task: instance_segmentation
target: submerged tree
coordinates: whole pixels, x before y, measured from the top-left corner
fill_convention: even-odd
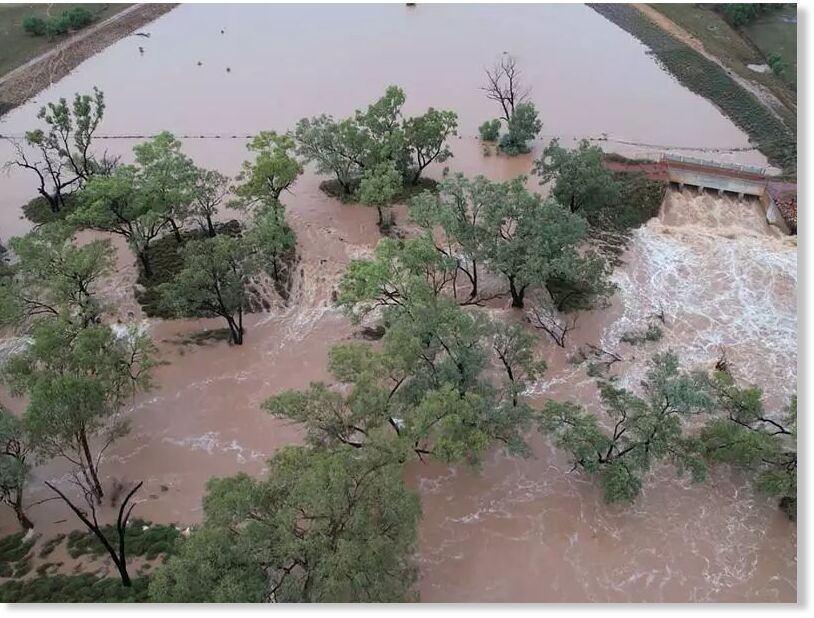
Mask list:
[[[60,317],[84,326],[96,323],[100,320],[104,308],[94,289],[99,280],[113,270],[113,250],[108,240],[97,240],[78,246],[73,243],[73,230],[68,226],[55,222],[40,227],[23,237],[11,239],[10,245],[18,257],[5,284],[0,286],[0,324],[23,326],[39,319]]]
[[[193,200],[190,206],[189,213],[191,217],[208,236],[213,237],[217,235],[214,220],[229,191],[229,178],[216,171],[199,168],[196,168],[194,184],[192,191]]]
[[[105,158],[96,159],[91,150],[94,135],[104,115],[105,106],[103,93],[95,87],[92,95],[76,94],[71,106],[64,97],[55,103],[49,103],[41,108],[37,117],[46,124],[46,129],[36,129],[25,132],[25,145],[14,142],[16,155],[11,164],[33,172],[38,180],[37,191],[47,202],[52,212],[58,212],[64,207],[67,198],[82,187],[90,178],[99,173],[108,173],[113,163]],[[30,156],[25,149],[36,151],[37,159]]]
[[[303,164],[294,156],[295,142],[291,136],[278,134],[273,131],[262,131],[250,141],[246,148],[255,155],[254,161],[244,161],[240,174],[236,178],[238,183],[233,190],[238,197],[238,204],[245,208],[259,207],[276,209],[280,208],[280,196],[284,191],[289,190],[303,171]]]
[[[385,330],[380,349],[362,344],[335,345],[329,357],[332,375],[347,386],[338,392],[320,383],[303,392],[287,392],[272,398],[263,405],[275,416],[285,417],[304,424],[313,443],[360,448],[367,446],[401,459],[406,452],[421,457],[427,454],[446,461],[465,460],[477,462],[491,444],[502,443],[512,452],[527,453],[524,435],[531,419],[531,410],[518,396],[526,380],[538,374],[543,367],[533,359],[532,338],[505,331],[481,315],[465,311],[433,285],[438,275],[411,265],[409,261],[434,250],[428,241],[400,250],[394,242],[386,243],[387,251],[398,250],[398,260],[388,261],[382,251],[374,261],[353,265],[340,285],[339,302],[350,308],[360,304],[363,313],[380,306]],[[499,358],[509,381],[498,384],[488,370],[490,362]]]
[[[409,118],[404,117],[402,110],[406,97],[404,91],[396,86],[389,86],[382,97],[363,110],[357,110],[352,117],[338,121],[325,115],[299,121],[296,130],[297,152],[307,160],[316,162],[318,174],[334,174],[342,196],[352,196],[365,173],[378,168],[393,167],[400,173],[405,184],[417,184],[423,171],[432,163],[445,161],[453,155],[446,141],[457,131],[457,116],[454,112],[429,108],[423,115]]]
[[[98,470],[101,458],[110,444],[128,431],[128,422],[119,414],[129,398],[138,391],[149,388],[154,349],[147,336],[133,329],[120,336],[107,326],[98,324],[79,326],[61,319],[36,322],[31,332],[31,343],[26,349],[10,357],[3,369],[3,376],[14,396],[27,395],[28,401],[23,417],[25,428],[39,455],[49,457],[61,457],[73,464],[75,481],[100,501],[104,494]]]
[[[398,463],[347,450],[329,450],[306,447],[285,447],[270,460],[267,477],[257,480],[243,474],[228,478],[210,480],[204,502],[204,522],[202,528],[193,532],[189,539],[179,540],[179,552],[153,574],[150,585],[151,600],[161,602],[381,602],[409,600],[417,572],[412,560],[420,511],[418,497],[405,486]]]
[[[503,54],[490,69],[486,69],[487,84],[482,88],[486,93],[487,98],[498,103],[502,111],[502,119],[509,123],[514,115],[516,106],[526,101],[531,92],[530,88],[524,86],[520,79],[521,72],[518,65],[517,58],[509,54]]]
[[[669,352],[653,356],[643,385],[641,396],[607,382],[600,382],[600,397],[612,424],[611,428],[605,428],[597,417],[571,402],[548,401],[540,415],[540,430],[554,435],[559,447],[565,449],[574,460],[574,465],[599,476],[605,500],[609,502],[632,502],[640,494],[643,476],[656,461],[665,460],[672,462],[679,475],[689,472],[693,481],[700,482],[705,478],[706,469],[701,441],[687,433],[685,423],[687,419],[710,410],[712,402],[705,388],[703,376],[680,372],[676,355]]]
[[[227,321],[231,342],[240,345],[244,341],[243,315],[248,310],[249,296],[248,285],[251,277],[259,272],[258,264],[253,258],[251,249],[243,239],[224,235],[187,242],[182,249],[183,267],[170,282],[163,283],[159,288],[164,306],[178,316],[194,315],[219,316]]]
[[[489,204],[501,190],[501,186],[491,182],[481,175],[470,181],[460,173],[439,183],[437,195],[426,192],[410,201],[410,213],[413,220],[429,231],[438,225],[442,230],[444,235],[436,245],[437,250],[450,259],[455,261],[458,271],[464,275],[470,286],[468,302],[476,302],[479,298],[479,265],[485,257],[485,235],[484,214]],[[453,289],[453,294],[457,299],[457,284]]]
[[[28,517],[23,506],[24,491],[30,467],[27,459],[31,451],[31,446],[23,424],[17,417],[0,404],[0,502],[9,506],[13,510],[18,521],[24,530],[32,529],[34,525]]]
[[[69,216],[69,221],[76,225],[97,229],[121,236],[125,239],[138,258],[146,276],[151,277],[153,273],[150,251],[152,242],[160,235],[168,223],[167,213],[150,201],[140,189],[141,178],[137,166],[123,165],[116,168],[111,175],[93,178],[82,192],[77,209]]]
[[[769,496],[779,498],[779,505],[791,519],[796,519],[797,487],[797,454],[796,447],[797,425],[797,399],[794,395],[784,415],[768,415],[764,409],[762,401],[762,391],[756,387],[740,388],[727,371],[716,371],[709,381],[715,399],[717,411],[723,415],[712,419],[702,429],[701,438],[706,455],[713,461],[731,464],[753,472],[755,485],[759,491]]]
[[[590,219],[597,213],[613,204],[619,196],[620,187],[613,175],[604,165],[604,152],[597,146],[591,146],[588,140],[582,139],[577,149],[568,150],[559,145],[559,141],[555,138],[544,150],[541,157],[535,162],[535,172],[540,178],[541,184],[554,182],[551,193],[560,203],[568,207],[571,212],[577,212]]]
[[[194,198],[193,192],[197,176],[197,171],[191,159],[181,152],[181,143],[171,133],[164,131],[148,141],[133,146],[137,169],[137,183],[138,199],[145,203],[153,213],[159,213],[170,226],[178,242],[182,242],[181,229],[185,221],[191,214],[190,209]]]
[[[387,208],[402,191],[403,187],[403,177],[391,161],[366,170],[361,179],[357,193],[360,202],[376,208],[378,213],[377,222],[381,230],[389,227],[391,214],[388,210],[386,223],[382,208]]]
[[[523,102],[516,106],[508,123],[508,132],[501,137],[498,146],[500,150],[512,156],[530,152],[528,142],[534,139],[542,129],[542,121],[539,120],[536,108],[532,102]]]

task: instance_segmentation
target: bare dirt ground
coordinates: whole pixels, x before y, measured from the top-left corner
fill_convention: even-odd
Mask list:
[[[35,58],[0,78],[0,103],[8,110],[21,104],[66,75],[82,62],[124,37],[176,7],[178,4],[144,4],[131,7],[91,27],[84,30],[47,52]]]

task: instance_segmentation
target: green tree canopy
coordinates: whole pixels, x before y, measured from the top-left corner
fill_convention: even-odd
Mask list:
[[[703,449],[699,440],[687,432],[686,419],[712,410],[713,402],[704,386],[704,376],[680,371],[677,357],[671,352],[654,355],[642,385],[641,396],[606,381],[599,382],[601,400],[611,424],[608,428],[597,416],[570,402],[548,401],[540,414],[540,430],[554,436],[558,445],[570,454],[576,466],[599,476],[605,500],[609,502],[633,502],[640,493],[644,474],[660,459],[673,462],[679,475],[688,471],[693,481],[702,482],[706,472]]]
[[[345,449],[334,451],[304,447],[285,447],[270,460],[267,476],[257,481],[243,474],[234,477],[210,480],[204,502],[204,525],[180,544],[179,553],[156,571],[150,584],[151,600],[162,602],[381,602],[410,600],[417,572],[412,560],[420,511],[418,497],[404,486],[400,466]]]
[[[536,138],[542,129],[542,122],[538,117],[538,113],[533,103],[529,102],[524,102],[516,105],[508,122],[508,132],[500,139],[499,148],[504,152],[513,156],[530,152],[528,142]]]
[[[727,463],[753,472],[756,489],[769,496],[780,498],[780,505],[793,520],[796,516],[797,486],[797,397],[793,396],[789,405],[783,414],[768,414],[764,408],[761,389],[753,386],[743,388],[738,386],[730,374],[724,371],[715,371],[709,382],[719,415],[709,420],[700,435],[707,457],[716,462]]]
[[[99,280],[112,271],[114,258],[110,241],[98,240],[79,246],[73,244],[73,229],[57,221],[40,227],[23,237],[11,239],[10,245],[18,258],[5,284],[0,284],[0,324],[24,326],[33,320],[58,317],[84,325],[99,322],[105,306],[95,293],[95,287]]]
[[[10,357],[4,367],[2,375],[14,396],[27,395],[28,403],[23,418],[27,432],[40,455],[50,457],[61,456],[74,465],[77,481],[100,500],[103,494],[98,472],[99,461],[105,449],[117,438],[127,432],[129,426],[119,411],[136,391],[149,389],[154,349],[148,337],[134,328],[119,336],[109,326],[93,324],[82,327],[60,319],[37,322],[32,329],[30,346]]]
[[[377,208],[379,226],[382,227],[384,223],[383,208],[388,206],[403,190],[403,176],[396,168],[392,160],[365,170],[361,179],[357,193],[359,202]]]
[[[457,115],[453,112],[429,108],[423,115],[407,118],[401,112],[407,96],[398,86],[389,86],[382,97],[368,106],[366,110],[357,110],[351,117],[338,121],[327,115],[301,120],[298,124],[295,133],[298,146],[297,152],[307,160],[317,162],[317,173],[334,175],[344,195],[352,195],[366,171],[385,165],[394,167],[402,176],[406,184],[417,184],[424,170],[432,163],[446,161],[452,154],[447,142],[457,129]]]
[[[16,416],[0,404],[0,502],[12,508],[19,523],[26,530],[33,528],[33,524],[25,512],[23,505],[24,491],[30,467],[27,458],[31,450],[31,446],[23,424]]]
[[[255,155],[254,161],[244,161],[241,172],[236,179],[238,183],[233,190],[238,197],[238,204],[245,208],[263,207],[268,208],[279,208],[281,194],[292,186],[303,171],[303,164],[294,156],[295,142],[291,136],[278,134],[273,131],[262,131],[247,144],[247,149]]]
[[[45,124],[44,128],[33,129],[25,133],[25,145],[36,153],[36,158],[32,157],[21,144],[14,142],[16,156],[8,163],[30,171],[37,177],[37,192],[47,201],[52,212],[58,212],[66,205],[66,199],[80,189],[94,175],[108,173],[115,162],[103,157],[98,160],[91,151],[93,138],[104,115],[105,105],[103,92],[94,87],[92,96],[76,94],[71,105],[64,97],[41,108],[37,117]]]
[[[584,139],[580,141],[578,148],[570,150],[561,147],[558,139],[554,139],[545,149],[541,157],[535,163],[535,172],[540,178],[541,184],[553,182],[551,194],[562,204],[568,207],[573,212],[578,212],[587,218],[613,204],[619,197],[620,187],[610,171],[603,166],[604,152],[597,146],[591,146],[589,141]]]

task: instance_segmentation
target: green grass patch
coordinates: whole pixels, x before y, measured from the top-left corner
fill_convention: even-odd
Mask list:
[[[112,577],[101,577],[86,573],[75,575],[48,575],[29,579],[8,581],[0,585],[0,602],[10,603],[94,603],[117,602],[148,602],[148,579],[144,577],[137,577],[132,580],[132,586],[128,588],[122,585],[120,579]]]
[[[780,10],[770,12],[758,18],[742,29],[744,34],[767,60],[772,53],[778,53],[790,66],[778,77],[796,92],[797,84],[797,22],[796,7],[787,7]]]
[[[25,537],[26,533],[22,531],[0,539],[0,577],[14,578],[22,577],[31,571],[32,567],[31,559],[33,555],[31,551],[37,539],[35,535],[26,540]]]
[[[137,281],[138,288],[135,295],[136,299],[141,305],[146,315],[152,317],[159,317],[167,319],[176,317],[163,307],[158,287],[163,283],[172,281],[176,275],[183,267],[183,259],[182,250],[185,243],[191,240],[197,240],[207,237],[204,231],[197,229],[182,231],[180,244],[172,233],[163,235],[150,245],[150,261],[153,272],[151,277],[146,276],[142,267],[139,262],[139,275]],[[240,223],[234,219],[224,224],[218,224],[217,232],[223,234],[237,235],[241,229]]]
[[[181,533],[173,526],[156,524],[140,519],[133,519],[127,526],[125,534],[125,547],[128,558],[141,556],[148,560],[153,560],[163,555],[171,554]],[[99,540],[90,531],[74,530],[67,536],[67,552],[74,559],[87,555],[94,557],[107,556],[107,552]],[[114,526],[107,525],[101,530],[108,540],[115,544],[119,541]]]
[[[51,37],[45,36],[32,36],[23,29],[23,22],[26,17],[38,17],[44,19],[49,19],[77,7],[82,7],[89,10],[95,22],[101,21],[127,8],[131,4],[88,4],[84,3],[54,4],[0,4],[0,75],[4,75],[24,63],[61,43],[68,35]],[[4,111],[0,107],[0,114]]]
[[[758,99],[735,82],[723,68],[672,37],[632,6],[619,4],[591,4],[593,9],[634,36],[650,48],[662,66],[687,88],[715,104],[723,114],[746,133],[753,142],[774,166],[781,168],[787,173],[795,173],[797,164],[797,144],[796,133],[764,107]]]
[[[63,533],[61,533],[47,540],[43,543],[40,549],[39,556],[41,558],[46,558],[60,545],[67,535]]]
[[[739,75],[765,87],[792,111],[796,105],[796,82],[775,75],[770,72],[760,73],[748,68],[749,64],[766,64],[770,52],[780,51],[786,59],[796,64],[796,23],[783,22],[781,15],[788,16],[788,10],[773,11],[761,17],[751,25],[740,29],[732,26],[721,13],[710,6],[700,6],[696,4],[655,4],[651,6],[704,43],[704,49],[720,60]],[[764,46],[759,43],[760,37],[763,37]]]

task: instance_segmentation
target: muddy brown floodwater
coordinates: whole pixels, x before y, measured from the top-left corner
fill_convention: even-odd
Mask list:
[[[483,157],[475,128],[498,111],[479,93],[483,67],[505,50],[517,55],[545,124],[543,138],[605,137],[606,149],[644,157],[668,150],[763,166],[767,160],[749,146],[747,137],[705,100],[682,88],[654,62],[640,43],[584,6],[562,6],[251,6],[183,5],[145,28],[150,38],[124,38],[0,121],[0,133],[18,135],[33,125],[41,103],[99,85],[108,103],[102,134],[139,137],[167,129],[184,136],[184,149],[200,164],[234,174],[246,153],[244,136],[265,129],[287,130],[301,117],[326,112],[341,116],[372,101],[392,82],[406,88],[408,114],[432,106],[457,110],[462,128],[449,169],[501,180],[530,172],[532,157]],[[424,515],[420,533],[421,596],[424,601],[793,601],[796,597],[796,529],[769,500],[753,493],[746,479],[720,469],[703,485],[692,486],[661,467],[652,471],[642,496],[633,507],[606,507],[596,486],[542,438],[534,436],[532,459],[512,459],[495,450],[479,470],[434,464],[408,466],[407,479],[422,494]],[[301,263],[290,308],[250,317],[245,346],[183,344],[184,336],[221,325],[217,320],[175,321],[145,320],[131,296],[136,264],[119,242],[119,269],[103,290],[118,305],[113,319],[142,321],[159,345],[164,363],[156,373],[156,388],[133,403],[131,434],[111,447],[102,466],[108,481],[146,479],[137,515],[158,521],[192,523],[200,519],[200,500],[207,478],[243,471],[258,474],[275,449],[301,438],[297,427],[268,417],[258,407],[269,394],[328,378],[325,359],[330,345],[353,336],[354,328],[329,302],[331,291],[350,259],[370,254],[378,239],[374,211],[335,202],[318,191],[318,179],[309,169],[284,201],[298,238]],[[615,278],[620,288],[609,310],[582,315],[570,346],[591,342],[622,350],[621,378],[634,388],[651,351],[670,346],[689,364],[711,365],[724,346],[739,377],[765,387],[769,403],[780,406],[796,387],[796,243],[766,227],[756,204],[685,192],[671,192],[659,217],[637,231]],[[568,353],[540,339],[550,370],[528,393],[535,402],[568,397],[596,407],[595,388],[583,370],[566,363]],[[31,179],[15,171],[0,179],[0,239],[26,232],[18,207],[33,196]],[[662,305],[668,318],[664,339],[646,351],[619,348],[619,336]],[[32,506],[30,516],[45,535],[74,526],[58,502]],[[29,502],[46,497],[43,480],[62,478],[66,469],[55,463],[35,469]],[[98,143],[127,158],[135,139],[108,139]],[[3,403],[20,412],[24,404],[0,391]],[[15,527],[10,517],[2,512],[3,533]],[[494,315],[516,318],[509,309],[497,307]],[[0,159],[8,158],[8,146],[0,144]]]

